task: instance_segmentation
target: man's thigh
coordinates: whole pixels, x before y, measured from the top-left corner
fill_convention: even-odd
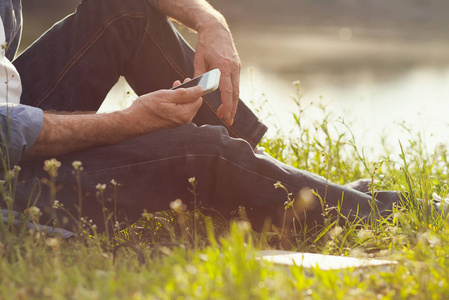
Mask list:
[[[97,185],[106,184],[107,188],[104,192],[104,199],[117,199],[117,204],[106,200],[106,204],[113,212],[114,206],[125,216],[132,220],[136,220],[144,210],[157,211],[169,209],[170,202],[181,198],[189,207],[193,207],[191,189],[189,178],[196,177],[200,182],[200,190],[203,206],[210,206],[214,195],[217,157],[222,155],[223,141],[231,139],[224,128],[219,126],[206,126],[198,127],[192,123],[172,129],[161,130],[122,142],[116,145],[92,148],[87,150],[56,157],[61,163],[55,183],[58,189],[56,199],[52,199],[51,188],[40,179],[50,177],[43,169],[44,160],[23,162],[16,194],[15,209],[22,212],[28,205],[36,205],[46,212],[53,206],[53,201],[58,200],[73,215],[78,215],[79,189],[73,162],[80,161],[84,169],[80,172],[83,215],[97,221],[102,219],[102,206],[98,200]],[[252,152],[251,146],[241,139],[237,147],[243,147]],[[48,219],[52,214],[47,214],[43,219]],[[110,183],[117,182],[119,187]],[[227,173],[225,168],[222,172]]]
[[[146,0],[127,1],[123,0],[87,0],[79,5],[76,12],[68,16],[56,24],[13,61],[21,76],[23,88],[21,103],[47,109],[65,111],[96,111],[99,107],[112,86],[116,83],[120,75],[123,75],[125,67],[132,59],[140,35],[145,25],[146,20],[151,19],[155,22],[164,22],[165,18],[153,10]]]

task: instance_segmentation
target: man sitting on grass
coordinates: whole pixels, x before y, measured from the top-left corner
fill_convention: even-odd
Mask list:
[[[115,201],[105,201],[106,208],[117,213],[120,221],[135,222],[144,211],[166,210],[174,199],[180,199],[191,209],[197,206],[212,208],[227,218],[243,206],[253,224],[261,225],[267,217],[277,224],[282,221],[287,192],[281,188],[274,188],[278,181],[295,197],[302,195],[312,203],[304,206],[297,199],[296,213],[305,223],[313,224],[323,222],[320,198],[331,207],[341,205],[341,213],[351,219],[357,217],[366,218],[371,212],[371,196],[351,188],[333,184],[320,177],[284,164],[254,150],[267,129],[239,99],[240,62],[227,24],[223,16],[203,0],[82,0],[75,13],[56,24],[18,57],[14,59],[20,35],[20,0],[0,0],[3,26],[0,31],[3,48],[1,72],[3,85],[1,89],[2,105],[1,121],[3,138],[2,149],[8,168],[19,164],[20,170],[13,202],[14,210],[23,211],[30,205],[38,206],[44,214],[41,221],[47,222],[56,215],[60,225],[72,229],[72,223],[62,210],[53,211],[52,189],[39,181],[49,175],[43,169],[44,161],[54,157],[61,163],[56,176],[57,199],[74,216],[86,216],[99,226],[104,223],[102,205],[96,198],[98,186],[106,199],[117,197]],[[111,113],[94,114],[119,76],[123,76],[139,96],[128,109]],[[195,76],[218,67],[222,74],[219,90],[202,98],[202,87],[168,90],[182,79]],[[177,20],[199,33],[195,53],[166,17]],[[398,198],[397,194],[384,192],[377,195],[376,204],[379,214],[388,215]],[[74,161],[82,162],[80,199],[72,165]],[[195,177],[197,201],[193,204],[190,179]],[[120,185],[116,190],[96,184],[109,184],[112,179]]]

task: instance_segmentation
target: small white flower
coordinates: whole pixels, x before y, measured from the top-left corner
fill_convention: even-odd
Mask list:
[[[8,170],[5,175],[6,182],[7,181],[12,181],[16,176],[16,172],[13,170]]]
[[[96,185],[96,189],[101,192],[105,190],[106,188],[106,184],[100,184],[100,183]]]
[[[171,202],[170,204],[170,208],[175,211],[179,210],[182,206],[182,200],[180,199],[176,199],[176,200]]]
[[[39,218],[42,214],[39,208],[34,206],[30,206],[32,207],[26,208],[24,212],[27,217],[32,221],[36,221],[37,222]]]
[[[57,177],[56,176],[58,175],[57,171],[61,165],[61,162],[60,162],[54,158],[45,161],[43,169],[51,176]]]
[[[82,171],[83,169],[82,162],[80,161],[73,161],[72,163],[72,167],[76,170]]]
[[[64,205],[57,200],[55,200],[53,206],[53,208],[59,208],[63,206]]]

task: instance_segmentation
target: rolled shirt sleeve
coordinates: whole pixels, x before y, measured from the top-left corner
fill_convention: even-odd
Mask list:
[[[20,20],[15,20],[11,17],[14,15],[11,6],[5,6],[0,12],[0,112],[0,149],[2,158],[8,160],[10,166],[18,164],[23,153],[30,149],[36,141],[42,128],[43,122],[43,111],[38,108],[20,104],[20,99],[22,91],[20,76],[17,70],[8,58],[5,52],[9,47],[11,38],[10,33],[15,28],[20,28]],[[8,36],[5,35],[5,30],[4,23],[7,19],[7,28]],[[15,50],[10,52],[12,58]]]
[[[43,122],[43,111],[38,108],[30,106],[18,104],[0,104],[0,135],[0,146],[3,156],[9,159],[10,166],[18,164],[23,153],[30,149],[36,141],[42,128]]]

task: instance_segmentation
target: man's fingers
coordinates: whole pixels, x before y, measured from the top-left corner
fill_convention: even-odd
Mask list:
[[[221,95],[222,105],[217,111],[217,116],[223,119],[227,125],[232,125],[232,121],[233,117],[232,113],[233,107],[233,88],[230,74],[225,74],[221,76],[220,83],[220,89]]]
[[[180,80],[176,80],[172,85],[172,87],[175,87],[180,85],[181,84]],[[191,78],[186,78],[183,80],[183,84],[184,83],[191,80]]]
[[[182,83],[178,80],[176,80],[172,85],[172,87],[175,87],[181,84]]]
[[[233,102],[231,116],[231,123],[235,122],[234,121],[234,118],[236,114],[238,106],[239,101],[240,85],[240,67],[237,72],[232,74],[231,77],[232,77],[233,93]]]
[[[182,104],[192,102],[196,100],[201,97],[203,90],[201,86],[193,86],[195,87],[186,88],[182,88],[174,90],[170,90],[171,94],[172,93],[170,98],[169,99],[170,102]]]

